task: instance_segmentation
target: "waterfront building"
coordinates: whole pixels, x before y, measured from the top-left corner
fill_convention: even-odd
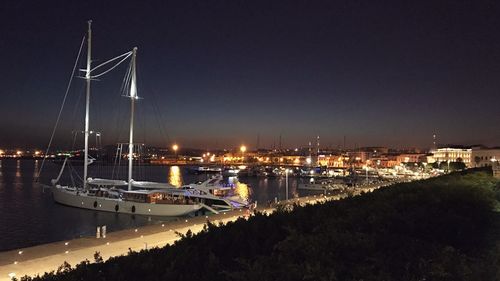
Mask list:
[[[364,163],[372,157],[373,152],[365,151],[352,151],[348,152],[347,151],[347,156],[348,156],[351,163]]]
[[[415,163],[426,162],[426,154],[420,153],[403,153],[405,154],[400,154],[396,156],[396,159],[397,165],[404,163]]]
[[[376,168],[392,168],[400,164],[396,161],[395,157],[387,157],[387,155],[383,155],[385,156],[376,157],[372,158],[370,162],[372,164],[369,166]]]
[[[431,151],[434,161],[438,163],[445,162],[463,162],[467,167],[471,167],[471,156],[472,150],[469,148],[462,148],[446,147],[444,148],[439,148]]]
[[[472,147],[471,152],[471,163],[470,167],[479,167],[492,166],[497,163],[500,159],[500,147],[490,148],[482,147],[478,146],[476,147]]]
[[[500,179],[500,165],[498,161],[495,162],[497,163],[493,163],[492,166],[493,176],[496,178]]]
[[[318,158],[318,162],[320,166],[325,166],[329,167],[342,168],[347,167],[347,160],[349,159],[340,155],[319,155]]]
[[[359,149],[361,151],[370,152],[374,155],[381,155],[389,153],[389,148],[385,147],[363,147]]]

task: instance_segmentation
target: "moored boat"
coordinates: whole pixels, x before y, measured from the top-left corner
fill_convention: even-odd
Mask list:
[[[86,86],[85,129],[85,145],[83,159],[83,175],[82,184],[62,185],[59,181],[66,165],[67,159],[65,159],[58,177],[52,181],[53,199],[58,203],[69,206],[86,209],[110,212],[144,215],[165,216],[181,216],[195,212],[206,206],[197,198],[190,196],[189,192],[176,191],[170,184],[144,181],[135,181],[132,177],[134,153],[134,109],[135,103],[138,98],[137,92],[136,69],[136,58],[137,48],[103,63],[92,69],[91,64],[91,20],[88,24],[87,49],[87,65],[85,73]],[[131,100],[130,116],[130,122],[128,150],[128,180],[104,179],[95,179],[88,177],[88,166],[91,162],[89,155],[89,136],[92,132],[89,127],[90,84],[92,80],[105,74],[123,62],[130,57],[130,65],[124,79],[123,89],[129,90],[126,96]],[[93,71],[116,60],[120,61],[109,69],[94,76]]]

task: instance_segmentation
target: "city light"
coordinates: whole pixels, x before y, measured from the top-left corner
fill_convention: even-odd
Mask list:
[[[247,149],[245,145],[243,145],[240,147],[240,151],[243,153],[245,153]]]
[[[172,148],[176,153],[179,148],[177,144],[174,144],[172,147]]]

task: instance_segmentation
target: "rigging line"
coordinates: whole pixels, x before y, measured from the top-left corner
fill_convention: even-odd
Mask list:
[[[120,151],[119,153],[119,145],[117,145],[117,149],[116,150],[114,162],[113,161],[112,174],[111,179],[115,179],[115,172],[116,164],[118,160],[117,159],[119,155]]]
[[[128,71],[126,74],[126,76],[124,82],[123,87],[121,90],[121,95],[126,97],[129,96],[131,79],[132,79],[132,62],[130,62],[129,66]]]
[[[132,66],[131,67],[132,62],[130,62],[124,77],[122,83],[120,90],[120,95],[124,95],[125,92],[129,83],[131,78],[131,74]]]
[[[120,127],[120,123],[122,119],[123,121],[127,112],[123,110],[123,104],[124,103],[120,102],[118,107],[118,111],[116,115],[116,126],[117,130],[116,139],[118,143],[120,139],[124,130],[123,123]],[[123,80],[121,89],[119,94],[122,96],[127,96],[126,91],[130,84],[131,76],[131,62],[126,72]]]
[[[74,131],[73,138],[73,142],[71,147],[71,151],[74,151],[76,142],[76,138],[77,138],[78,131]]]
[[[117,106],[114,107],[113,116],[111,123],[116,123],[115,128],[117,129],[115,135],[114,133],[115,143],[119,143],[121,135],[122,135],[122,128],[120,121],[125,117],[121,118],[124,113],[122,109],[123,105],[121,101],[116,104]],[[131,62],[130,62],[128,67],[125,72],[118,94],[122,96],[126,96],[124,94],[131,77]],[[116,164],[116,160],[114,164],[115,166]]]
[[[79,174],[76,170],[73,165],[68,166],[71,167],[71,171],[70,172],[75,175],[77,179],[83,183],[83,181],[82,176],[81,178]],[[71,162],[70,163],[71,165]]]
[[[103,66],[116,60],[125,56],[126,56],[127,59],[132,53],[132,51],[130,51],[128,52],[123,54],[109,60],[97,66],[92,69],[91,68],[91,73],[92,72],[97,69]]]
[[[76,122],[76,114],[80,107],[80,102],[82,97],[84,93],[85,86],[86,85],[82,84],[77,98],[76,102],[72,111],[73,113],[71,117],[72,118],[67,120],[71,120],[69,123],[70,125],[74,130],[76,132],[80,129],[81,131],[81,128],[77,128],[77,126],[75,126]],[[73,150],[75,142],[73,145],[72,150]]]
[[[154,116],[156,120],[156,121],[160,127],[160,133],[165,140],[170,143],[171,141],[170,135],[168,133],[163,121],[164,121],[164,119],[160,109],[158,108],[159,101],[156,94],[154,90],[150,88],[150,92],[152,93],[153,102],[151,104],[154,112]]]
[[[129,55],[125,57],[112,67],[109,69],[101,73],[94,76],[91,76],[92,79],[97,78],[104,75],[108,73],[118,66],[126,60],[128,59],[128,57],[132,54],[130,53]]]
[[[81,43],[73,68],[71,76],[67,85],[66,91],[57,117],[56,123],[54,127],[43,159],[39,170],[36,179],[36,181],[38,181],[46,159],[55,134],[57,128],[59,123],[60,118],[62,113],[71,84],[74,77],[75,72],[80,56],[85,40],[85,36],[84,36]]]

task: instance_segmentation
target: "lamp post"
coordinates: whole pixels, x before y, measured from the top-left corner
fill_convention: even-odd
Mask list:
[[[365,170],[365,184],[368,184],[368,165],[366,165],[364,166]]]
[[[176,157],[175,157],[177,160],[177,152],[178,148],[179,148],[177,144],[173,144],[172,148],[174,151]]]
[[[244,153],[245,153],[247,149],[245,145],[243,145],[240,147],[240,151],[242,152],[242,160],[243,164],[245,162],[244,157]]]
[[[286,186],[286,197],[285,197],[288,202],[288,177],[289,169],[285,169]]]

